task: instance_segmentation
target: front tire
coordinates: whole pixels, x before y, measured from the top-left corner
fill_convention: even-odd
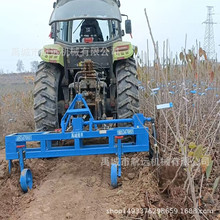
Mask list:
[[[35,118],[34,116],[35,123],[35,127],[36,131],[52,131],[57,128],[59,127],[58,112],[58,93],[59,81],[61,73],[59,69],[58,69],[56,65],[49,63],[47,63],[41,62],[36,73],[35,85],[34,92],[34,110]]]

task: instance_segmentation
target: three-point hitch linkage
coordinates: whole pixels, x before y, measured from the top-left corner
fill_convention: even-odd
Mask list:
[[[153,119],[144,117],[143,114],[135,114],[133,118],[127,119],[97,120],[95,121],[85,100],[81,94],[77,94],[69,108],[66,112],[61,121],[61,128],[60,132],[46,132],[24,133],[19,133],[10,135],[5,137],[6,151],[6,159],[9,163],[9,173],[11,172],[12,160],[19,160],[21,174],[20,179],[21,189],[25,192],[32,188],[33,182],[32,174],[30,169],[24,169],[25,165],[24,160],[34,158],[45,158],[93,155],[116,154],[118,158],[118,164],[111,164],[111,183],[112,187],[117,187],[117,178],[121,176],[121,158],[124,153],[139,152],[147,152],[150,150],[149,134],[149,128],[145,126],[145,122],[152,122],[154,139],[156,140],[156,133]],[[71,146],[57,146],[57,143],[61,144],[65,140],[73,140],[74,144]],[[92,139],[96,140],[97,144],[93,145],[84,145],[83,140]],[[34,148],[28,146],[28,142],[38,142],[40,145]],[[133,141],[127,143],[123,143],[122,139],[127,136]],[[105,138],[107,143],[103,144],[98,143],[100,138]],[[56,146],[53,145],[55,141]],[[122,125],[124,127],[118,127]]]

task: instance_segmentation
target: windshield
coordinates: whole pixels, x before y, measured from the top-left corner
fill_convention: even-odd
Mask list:
[[[70,43],[88,43],[99,42],[108,41],[113,39],[119,37],[119,21],[115,20],[100,20],[94,19],[88,18],[90,19],[76,20],[60,22],[57,22],[56,35],[56,37],[60,40]]]

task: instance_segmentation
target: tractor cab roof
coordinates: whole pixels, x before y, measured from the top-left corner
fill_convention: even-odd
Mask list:
[[[55,22],[72,20],[77,19],[95,18],[96,19],[113,19],[117,20],[121,22],[121,16],[118,5],[117,4],[115,0],[60,0],[56,6],[51,16],[49,24],[51,25],[51,24]]]

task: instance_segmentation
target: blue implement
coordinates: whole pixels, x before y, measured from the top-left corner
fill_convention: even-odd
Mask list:
[[[26,193],[26,191],[27,193],[29,188],[31,191],[33,184],[33,179],[32,174],[30,170],[31,169],[23,169],[20,176],[20,184],[23,191],[24,192]]]
[[[59,132],[42,132],[20,133],[9,135],[5,137],[6,153],[6,158],[9,162],[9,172],[11,169],[11,164],[12,160],[19,160],[21,173],[25,171],[25,175],[21,175],[21,185],[24,192],[28,187],[32,189],[32,179],[30,183],[30,180],[32,176],[29,170],[24,169],[24,160],[35,158],[49,158],[92,155],[115,154],[118,156],[118,163],[115,171],[115,167],[112,168],[113,170],[111,174],[113,177],[111,185],[115,185],[115,173],[116,171],[116,178],[121,176],[121,157],[124,153],[141,152],[149,152],[149,128],[144,126],[145,122],[152,122],[153,118],[147,118],[142,114],[135,114],[132,118],[126,119],[98,120],[95,121],[85,100],[81,94],[78,94],[61,120],[61,124],[62,130]],[[91,145],[85,145],[84,140],[92,139],[97,141],[97,144]],[[72,140],[70,146],[62,146],[61,142],[67,140]],[[28,147],[28,142],[37,142],[40,144],[35,147]],[[132,141],[124,143],[122,139],[127,136],[132,137]],[[101,144],[98,142],[99,138],[105,138],[106,142],[105,144]],[[127,123],[129,126],[119,127],[121,123]],[[58,146],[53,146],[54,142],[59,143]],[[118,125],[118,127],[109,126],[111,124]],[[81,108],[76,108],[81,102]],[[86,117],[82,116],[89,115]]]
[[[118,187],[117,186],[117,179],[118,175],[117,174],[117,164],[112,164],[111,167],[111,186],[114,188]]]

